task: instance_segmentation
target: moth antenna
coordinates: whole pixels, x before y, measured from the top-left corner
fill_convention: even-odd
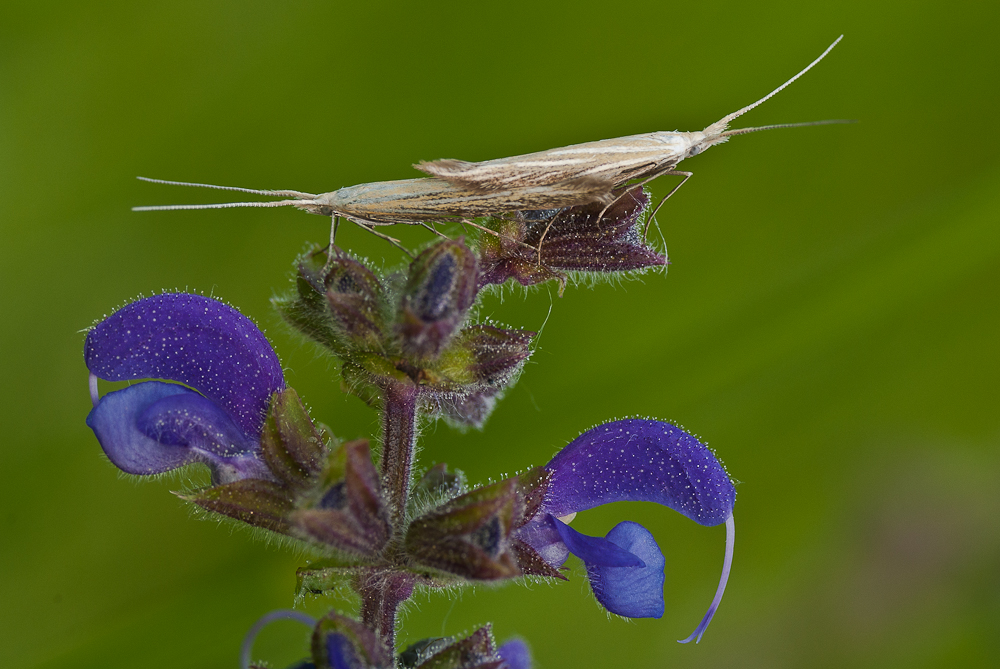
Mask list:
[[[706,135],[713,135],[718,134],[725,130],[730,122],[736,118],[755,108],[775,95],[802,76],[823,59],[842,39],[844,35],[841,35],[817,58],[797,74],[767,95],[753,103],[744,107],[739,110],[728,115],[704,129]]]
[[[322,204],[315,200],[299,199],[287,200],[268,202],[240,202],[209,204],[181,205],[165,205],[143,206],[132,207],[131,211],[158,211],[181,210],[215,209],[245,207],[267,207],[296,206],[306,204]]]
[[[724,594],[732,565],[735,534],[733,517],[731,513],[726,521],[726,544],[723,570],[716,594],[707,612],[698,626],[692,634],[685,639],[677,641],[679,643],[688,643],[693,640],[698,644],[712,619],[719,605]]]
[[[811,126],[833,124],[848,124],[858,122],[854,119],[838,119],[836,120],[826,120],[811,122],[776,124],[756,127],[744,128],[730,130],[720,133],[719,137],[728,137],[750,133],[765,130],[783,128],[789,128]]]
[[[213,189],[235,191],[267,196],[282,197],[290,197],[306,199],[315,199],[318,195],[291,190],[266,190],[206,184],[165,180],[149,178],[139,176],[137,179],[147,182],[168,185],[172,185],[209,188]]]

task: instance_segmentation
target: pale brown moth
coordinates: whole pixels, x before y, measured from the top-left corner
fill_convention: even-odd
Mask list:
[[[523,155],[477,162],[446,159],[416,164],[415,168],[453,184],[478,192],[492,192],[514,187],[522,188],[547,186],[557,188],[570,183],[585,183],[590,185],[588,192],[600,200],[607,200],[612,189],[627,182],[638,179],[637,187],[663,175],[684,176],[683,180],[665,197],[647,219],[647,223],[663,204],[693,173],[674,170],[679,163],[735,136],[769,129],[852,122],[847,120],[830,120],[814,122],[780,124],[727,130],[729,123],[768,100],[807,72],[824,58],[842,39],[842,34],[816,59],[790,79],[762,98],[726,116],[699,132],[661,131],[579,144]]]
[[[678,163],[736,135],[776,128],[848,122],[839,120],[775,125],[727,130],[729,123],[781,91],[823,59],[842,38],[838,39],[812,63],[768,95],[697,132],[657,132],[586,143],[519,156],[475,163],[453,160],[442,160],[415,165],[432,177],[355,185],[319,195],[292,190],[265,190],[140,178],[153,183],[203,187],[285,198],[281,200],[190,205],[165,205],[133,207],[137,211],[293,206],[310,213],[333,217],[332,242],[339,218],[345,218],[394,243],[399,241],[376,231],[374,227],[399,224],[427,225],[432,222],[463,222],[493,234],[497,233],[474,223],[469,219],[515,211],[544,210],[600,202],[610,206],[612,189],[637,178],[636,188],[659,176],[670,174],[686,177],[660,203],[647,220],[647,224],[666,200],[692,175],[674,169]]]

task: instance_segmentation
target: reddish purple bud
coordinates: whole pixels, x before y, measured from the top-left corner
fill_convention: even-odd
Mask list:
[[[312,508],[301,508],[292,513],[291,520],[297,534],[310,541],[324,545],[338,551],[369,557],[377,555],[388,541],[391,531],[384,503],[378,474],[372,462],[367,439],[344,443],[332,454],[327,478],[330,482]]]
[[[446,646],[440,650],[436,650],[442,645],[440,641],[428,647],[435,652],[427,657],[427,649],[421,653],[422,657],[415,666],[416,669],[499,669],[504,665],[504,661],[496,652],[491,627],[489,624],[481,628],[466,638]]]
[[[564,271],[598,272],[605,273],[633,271],[667,264],[667,259],[648,246],[642,236],[642,218],[649,204],[649,196],[643,189],[622,187],[611,193],[616,200],[605,210],[605,204],[595,203],[562,209],[521,212],[516,220],[499,222],[503,237],[490,239],[488,234],[482,240],[480,285],[498,284],[512,277],[523,285],[531,285],[554,278],[565,281]]]
[[[393,665],[391,651],[378,638],[375,634],[361,623],[339,614],[331,612],[317,623],[312,636],[312,656],[317,669],[390,669]]]
[[[302,256],[298,262],[297,295],[277,298],[273,302],[286,321],[301,333],[339,355],[343,355],[359,347],[365,348],[378,347],[385,334],[384,327],[388,305],[382,283],[368,268],[338,249],[331,258],[326,253],[314,252]]]
[[[509,537],[515,523],[520,517],[521,504],[517,492],[517,479],[509,479],[491,485],[479,488],[454,499],[413,521],[406,534],[405,543],[406,550],[419,564],[462,577],[477,580],[492,580],[520,576],[520,571],[510,550]]]
[[[384,336],[384,315],[387,309],[382,283],[369,269],[359,262],[341,254],[331,260],[324,278],[326,297],[335,321],[345,334],[358,343],[375,344]]]
[[[474,382],[479,384],[485,389],[502,387],[508,384],[532,353],[530,346],[536,333],[532,331],[503,329],[488,325],[474,325],[462,330],[454,344],[468,351],[471,356],[467,369]]]
[[[398,329],[405,351],[420,358],[432,358],[436,356],[465,319],[468,310],[474,302],[477,290],[478,267],[476,256],[460,241],[443,240],[420,254],[411,265],[400,308]]]

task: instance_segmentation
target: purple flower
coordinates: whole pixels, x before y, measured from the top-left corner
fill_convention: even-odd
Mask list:
[[[560,568],[571,552],[583,560],[596,598],[609,612],[628,617],[661,617],[663,613],[664,558],[650,532],[637,523],[626,521],[613,528],[604,538],[582,535],[567,524],[578,512],[616,501],[652,501],[669,507],[705,526],[726,523],[727,541],[723,573],[714,601],[696,630],[684,643],[701,638],[721,600],[731,567],[734,533],[732,510],[736,491],[727,474],[710,450],[693,436],[671,424],[652,420],[628,419],[591,428],[563,449],[544,468],[552,473],[544,502],[530,522],[518,530],[516,538],[530,546],[549,565]]]
[[[271,396],[285,387],[279,359],[259,329],[247,317],[215,299],[175,292],[143,299],[124,307],[89,330],[85,345],[85,361],[90,373],[90,385],[94,408],[86,419],[110,461],[129,474],[152,475],[197,462],[209,465],[215,485],[247,478],[273,478],[260,456],[260,438]],[[97,378],[113,381],[161,379],[175,383],[150,380],[98,397]]]
[[[523,640],[515,638],[507,641],[497,648],[497,655],[505,662],[505,669],[531,669],[532,663],[530,651],[527,645]]]

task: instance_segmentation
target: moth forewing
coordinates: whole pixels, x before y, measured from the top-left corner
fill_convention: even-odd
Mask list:
[[[837,120],[795,124],[784,124],[726,131],[731,121],[766,101],[803,75],[824,58],[842,38],[841,36],[810,64],[786,82],[761,99],[726,116],[699,132],[662,131],[585,143],[523,155],[480,162],[471,162],[449,159],[421,163],[414,166],[418,170],[467,188],[486,191],[517,185],[526,186],[556,186],[564,181],[582,177],[593,178],[617,186],[632,180],[658,176],[674,170],[680,162],[736,135],[772,128],[850,122]]]
[[[476,163],[449,159],[421,163],[415,167],[429,174],[467,188],[482,191],[496,190],[518,186],[544,186],[557,184],[574,179],[587,178],[615,185],[659,168],[670,169],[671,156],[683,155],[688,148],[700,140],[702,133],[648,133],[575,145],[528,154]]]

